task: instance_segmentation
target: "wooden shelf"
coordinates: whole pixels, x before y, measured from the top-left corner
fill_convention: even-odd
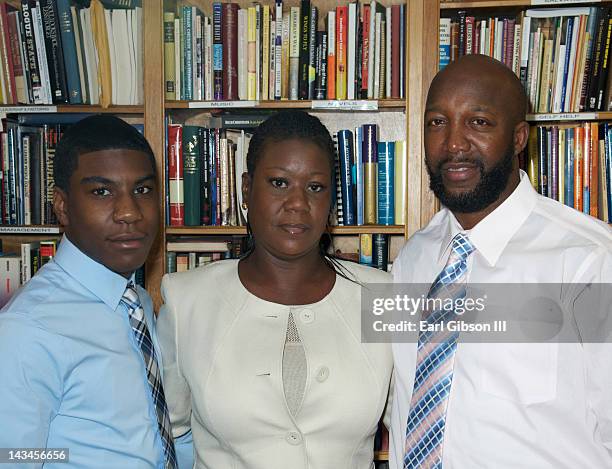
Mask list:
[[[456,2],[440,1],[440,9],[458,9],[471,8],[494,7],[505,7],[528,6],[534,6],[531,0],[503,0],[499,1],[489,0],[483,0],[467,1]],[[553,5],[563,5],[561,3]]]
[[[171,227],[167,227],[165,231],[167,235],[222,235],[226,236],[235,235],[246,235],[246,227],[224,226],[208,226],[180,227],[175,226]],[[372,233],[390,234],[399,235],[404,235],[404,225],[398,225],[388,226],[380,225],[365,225],[361,226],[340,226],[331,228],[331,233],[335,235],[352,235]]]
[[[129,105],[121,106],[111,106],[106,108],[96,105],[23,105],[0,105],[0,111],[5,114],[14,113],[18,113],[22,114],[26,113],[101,113],[124,114],[144,114],[144,106],[133,106]]]
[[[311,109],[319,103],[322,103],[326,101],[296,100],[270,100],[257,102],[249,101],[221,101],[217,102],[195,101],[169,101],[165,102],[165,109],[209,109],[213,110],[224,109]],[[360,103],[364,103],[374,105],[377,109],[400,110],[404,110],[406,106],[406,99],[382,99],[380,100],[364,100],[344,101],[347,105],[344,109],[335,107],[329,109],[335,112],[342,111],[353,112],[357,111]],[[351,107],[351,103],[355,103],[356,106]],[[373,109],[360,109],[368,111]],[[316,110],[324,110],[319,108]]]
[[[19,235],[29,234],[40,235],[47,235],[45,234],[54,235],[60,234],[64,231],[61,227],[54,225],[0,225],[0,235],[8,235],[12,234]]]
[[[550,113],[540,114],[542,113],[527,114],[526,119],[529,122],[551,122],[574,121],[591,121],[612,119],[612,112],[584,112],[580,113]]]

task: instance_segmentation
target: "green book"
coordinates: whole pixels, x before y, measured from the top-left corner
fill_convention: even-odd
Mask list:
[[[199,126],[185,126],[183,128],[182,144],[183,150],[184,207],[185,215],[185,226],[199,226],[201,223],[200,168]]]

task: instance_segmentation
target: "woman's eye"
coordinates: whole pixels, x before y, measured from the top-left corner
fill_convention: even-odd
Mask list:
[[[285,179],[279,178],[271,178],[270,181],[271,185],[276,188],[283,188],[287,187],[287,182]]]
[[[110,195],[110,191],[108,189],[104,188],[97,188],[93,190],[92,193],[97,196],[106,196]]]
[[[146,194],[151,192],[152,190],[152,188],[148,186],[139,186],[141,187],[137,187],[134,192],[137,194]]]

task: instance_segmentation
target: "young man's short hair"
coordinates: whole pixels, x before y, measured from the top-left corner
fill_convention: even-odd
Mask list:
[[[153,173],[157,176],[155,157],[149,144],[142,134],[131,125],[113,115],[94,115],[85,118],[68,128],[58,143],[54,159],[54,178],[55,186],[66,192],[68,191],[70,178],[77,168],[79,155],[100,151],[121,149],[138,151],[148,155],[151,162]]]

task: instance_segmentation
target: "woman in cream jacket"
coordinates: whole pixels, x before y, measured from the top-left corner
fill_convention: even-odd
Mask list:
[[[248,205],[252,244],[244,259],[223,261],[187,272],[167,275],[161,283],[165,304],[160,313],[157,328],[162,351],[164,386],[175,437],[192,430],[195,450],[195,467],[210,469],[370,469],[373,465],[373,437],[386,404],[392,367],[390,347],[386,344],[362,344],[360,326],[360,284],[390,282],[390,277],[383,271],[333,259],[326,255],[325,231],[333,194],[333,141],[318,119],[298,110],[275,114],[260,126],[252,138],[247,159],[248,172],[243,179],[243,196]]]

